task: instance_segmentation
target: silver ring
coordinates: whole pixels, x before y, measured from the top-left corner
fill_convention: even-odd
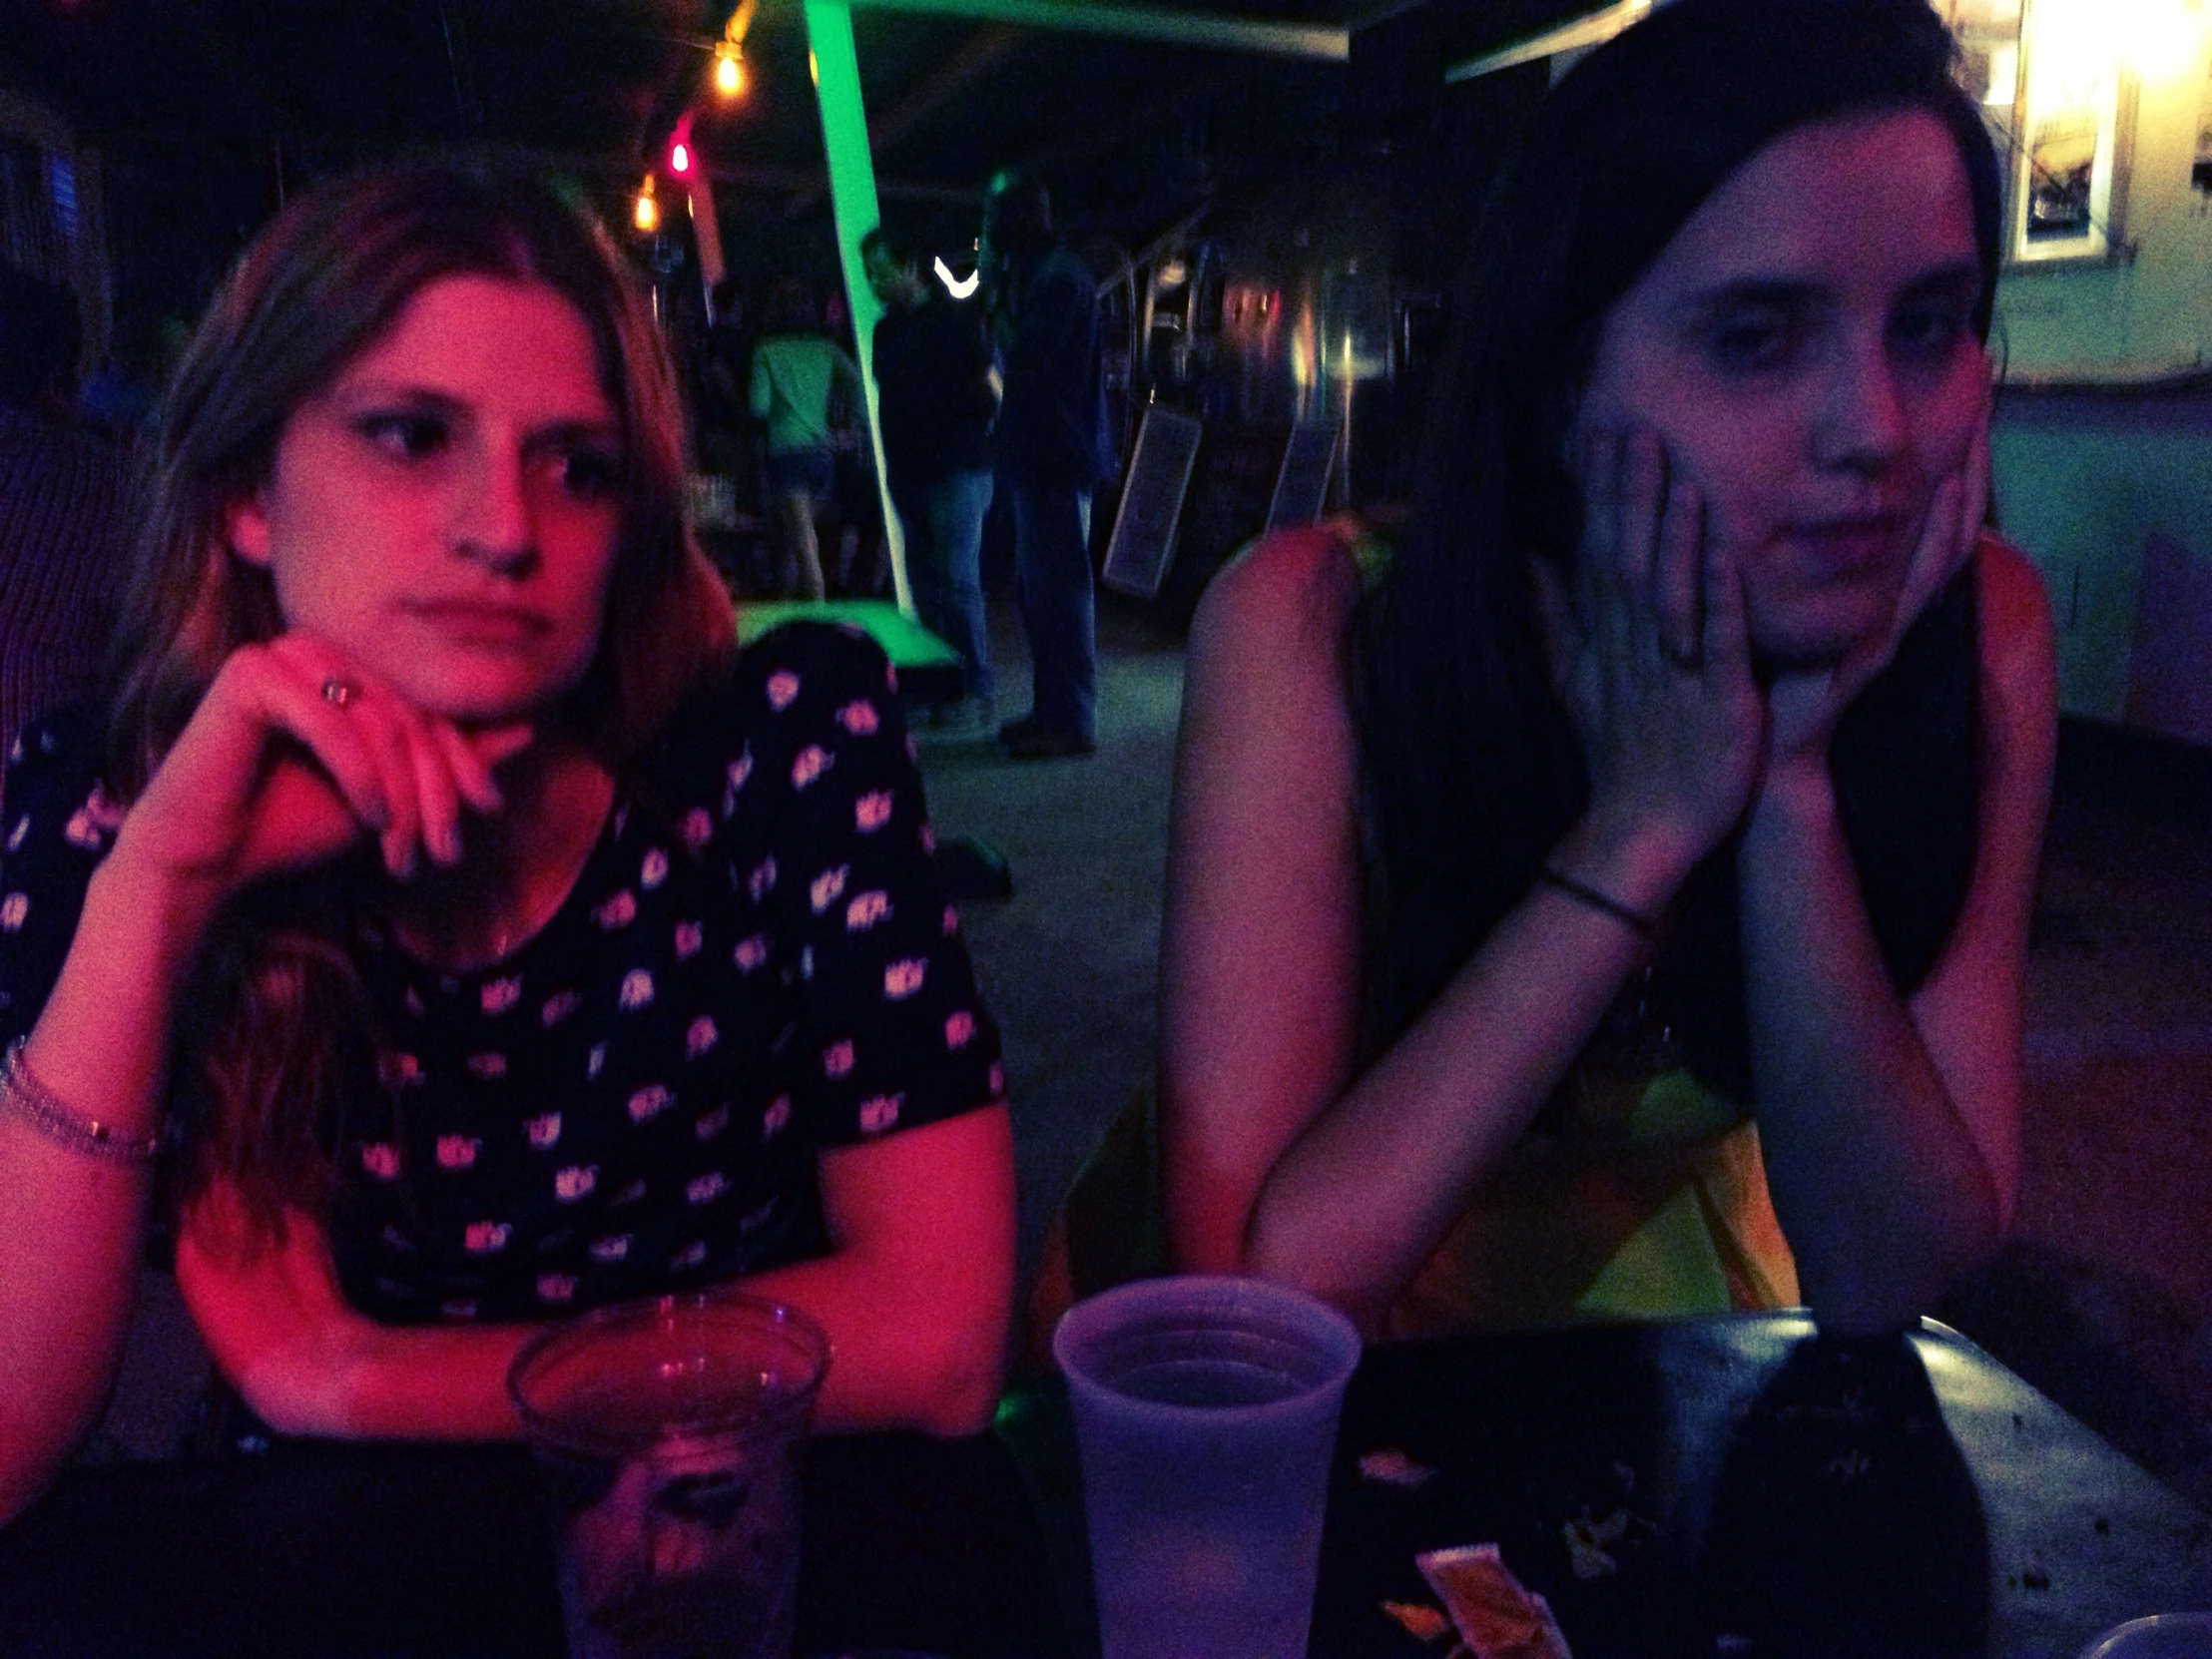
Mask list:
[[[358,693],[359,688],[355,683],[340,676],[332,675],[324,679],[320,688],[320,695],[325,702],[338,709],[345,709]]]

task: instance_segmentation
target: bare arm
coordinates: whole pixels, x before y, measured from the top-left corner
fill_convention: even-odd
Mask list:
[[[497,800],[488,774],[505,738],[477,756],[450,735],[339,710],[320,698],[319,681],[341,666],[322,646],[299,639],[236,654],[121,829],[114,847],[94,874],[61,971],[27,1043],[26,1060],[44,1085],[78,1112],[143,1136],[158,1117],[174,1001],[209,921],[228,893],[269,870],[328,855],[375,825],[385,830],[387,856],[412,859],[421,847],[445,845],[460,800],[484,810]],[[0,1519],[27,1505],[97,1418],[112,1384],[131,1314],[150,1182],[147,1173],[104,1164],[55,1146],[11,1116],[0,1117]],[[436,771],[451,799],[426,806],[415,781]],[[300,746],[270,760],[270,742],[281,733]]]
[[[0,1521],[26,1507],[96,1420],[112,1387],[132,1310],[152,1169],[121,1167],[60,1147],[9,1114],[0,1116]],[[29,1066],[57,1096],[137,1137],[150,1134],[156,1122],[167,1019],[175,984],[203,918],[164,910],[158,889],[111,864],[95,873],[71,956],[26,1051]]]
[[[1001,1105],[823,1155],[819,1172],[831,1253],[737,1282],[746,1291],[788,1302],[817,1319],[830,1333],[833,1356],[817,1416],[823,1430],[910,1427],[947,1435],[985,1426],[998,1396],[1012,1293],[1014,1202],[1009,1116]],[[179,1281],[219,1363],[251,1407],[281,1432],[332,1436],[449,1439],[508,1438],[520,1432],[504,1383],[515,1355],[537,1326],[393,1328],[376,1325],[343,1302],[322,1230],[306,1217],[291,1217],[282,1247],[251,1255],[229,1248],[219,1201],[196,1216],[179,1243]]]
[[[1839,1329],[1891,1328],[1925,1311],[1959,1272],[1989,1253],[2008,1221],[2016,1194],[2021,975],[2034,873],[2054,748],[2055,674],[2047,604],[2031,566],[1993,541],[1980,559],[1984,711],[1988,748],[1975,872],[1960,921],[1935,971],[1908,1006],[1889,987],[1855,878],[1825,767],[1779,766],[1765,784],[1739,858],[1747,989],[1763,1144],[1778,1213],[1792,1242],[1809,1303]]]
[[[1192,635],[1175,788],[1161,990],[1163,1150],[1172,1240],[1185,1267],[1260,1272],[1308,1287],[1372,1329],[1547,1098],[1641,955],[1643,940],[1619,921],[1541,885],[1492,931],[1425,1014],[1365,1075],[1353,1076],[1362,931],[1356,738],[1345,696],[1343,641],[1357,587],[1348,559],[1323,539],[1300,537],[1258,549],[1211,589]],[[1741,806],[1758,719],[1735,606],[1707,607],[1713,685],[1671,691],[1678,704],[1637,752],[1655,776],[1628,778],[1555,847],[1552,863],[1645,913],[1657,913]],[[1694,593],[1699,541],[1692,501],[1659,538],[1661,484],[1649,470],[1635,482],[1655,543],[1618,561],[1627,588],[1661,579]],[[1640,636],[1619,635],[1617,660],[1576,694],[1634,701],[1633,679],[1653,672],[1655,608],[1644,606]],[[1691,800],[1655,778],[1670,770],[1710,799]],[[1685,751],[1707,756],[1696,767],[1674,765]]]

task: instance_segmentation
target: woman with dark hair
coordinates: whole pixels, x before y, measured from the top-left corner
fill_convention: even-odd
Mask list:
[[[836,1345],[824,1422],[972,1429],[994,1402],[1011,1273],[1011,1162],[994,1036],[938,883],[887,664],[862,638],[820,626],[782,630],[739,654],[729,602],[687,532],[676,391],[650,315],[603,236],[539,182],[430,167],[377,170],[303,195],[257,240],[204,322],[173,386],[112,688],[103,712],[30,728],[11,763],[0,916],[0,1515],[22,1504],[97,1409],[117,1353],[165,1106],[174,1107],[180,1287],[244,1400],[281,1432],[470,1438],[516,1432],[503,1376],[531,1321],[637,1295],[738,1278],[814,1313]]]
[[[1415,533],[1385,564],[1319,533],[1264,543],[1214,583],[1193,632],[1177,777],[1163,960],[1162,1139],[1170,1240],[1184,1266],[1251,1270],[1303,1283],[1382,1331],[1806,1302],[1839,1329],[1883,1328],[1916,1316],[2000,1236],[2016,1194],[2020,973],[2054,735],[2054,669],[2045,598],[2025,560],[1979,530],[1986,470],[1987,332],[1998,255],[1998,174],[1974,105],[1950,80],[1951,41],[1922,0],[1677,0],[1590,55],[1547,98],[1481,229],[1428,441]]]

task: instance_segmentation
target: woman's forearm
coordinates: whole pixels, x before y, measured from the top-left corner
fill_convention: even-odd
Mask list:
[[[1767,780],[1739,855],[1746,993],[1755,1089],[1770,1187],[1809,1302],[1823,1319],[1847,1331],[1895,1328],[1927,1310],[1955,1276],[1994,1246],[1997,1211],[1990,1174],[1909,1011],[1888,982],[1825,773],[1810,768]]]
[[[1500,1164],[1587,1042],[1625,978],[1642,959],[1647,942],[1630,923],[1551,885],[1540,884],[1496,927],[1421,1019],[1294,1144],[1265,1182],[1247,1239],[1247,1267],[1306,1285],[1372,1327],[1411,1279],[1486,1177]],[[1662,914],[1694,861],[1694,848],[1643,830],[1615,830],[1587,820],[1565,837],[1547,864],[1643,915]]]
[[[101,1160],[59,1144],[11,1111],[0,1114],[0,1520],[25,1507],[100,1414],[112,1384],[133,1309],[152,1170]],[[124,1140],[147,1137],[157,1128],[170,1016],[178,980],[196,950],[206,913],[184,896],[105,865],[93,877],[70,954],[26,1048],[25,1062],[44,1087],[74,1112],[110,1124]]]

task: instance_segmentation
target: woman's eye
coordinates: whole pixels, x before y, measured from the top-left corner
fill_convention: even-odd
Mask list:
[[[584,500],[599,500],[611,495],[620,483],[622,471],[618,457],[610,453],[590,448],[561,451],[556,458],[560,484],[569,495]]]
[[[1714,362],[1726,372],[1751,372],[1778,367],[1787,361],[1795,346],[1797,331],[1788,318],[1779,314],[1760,312],[1724,316],[1714,320],[1707,329],[1706,348]]]
[[[410,460],[423,458],[441,449],[450,437],[450,424],[440,416],[411,414],[391,414],[366,416],[357,427],[375,446],[396,457]]]
[[[1907,307],[1893,319],[1890,332],[1894,348],[1908,354],[1923,357],[1946,357],[1970,331],[1970,320],[1960,307],[1948,304],[1926,304]]]

